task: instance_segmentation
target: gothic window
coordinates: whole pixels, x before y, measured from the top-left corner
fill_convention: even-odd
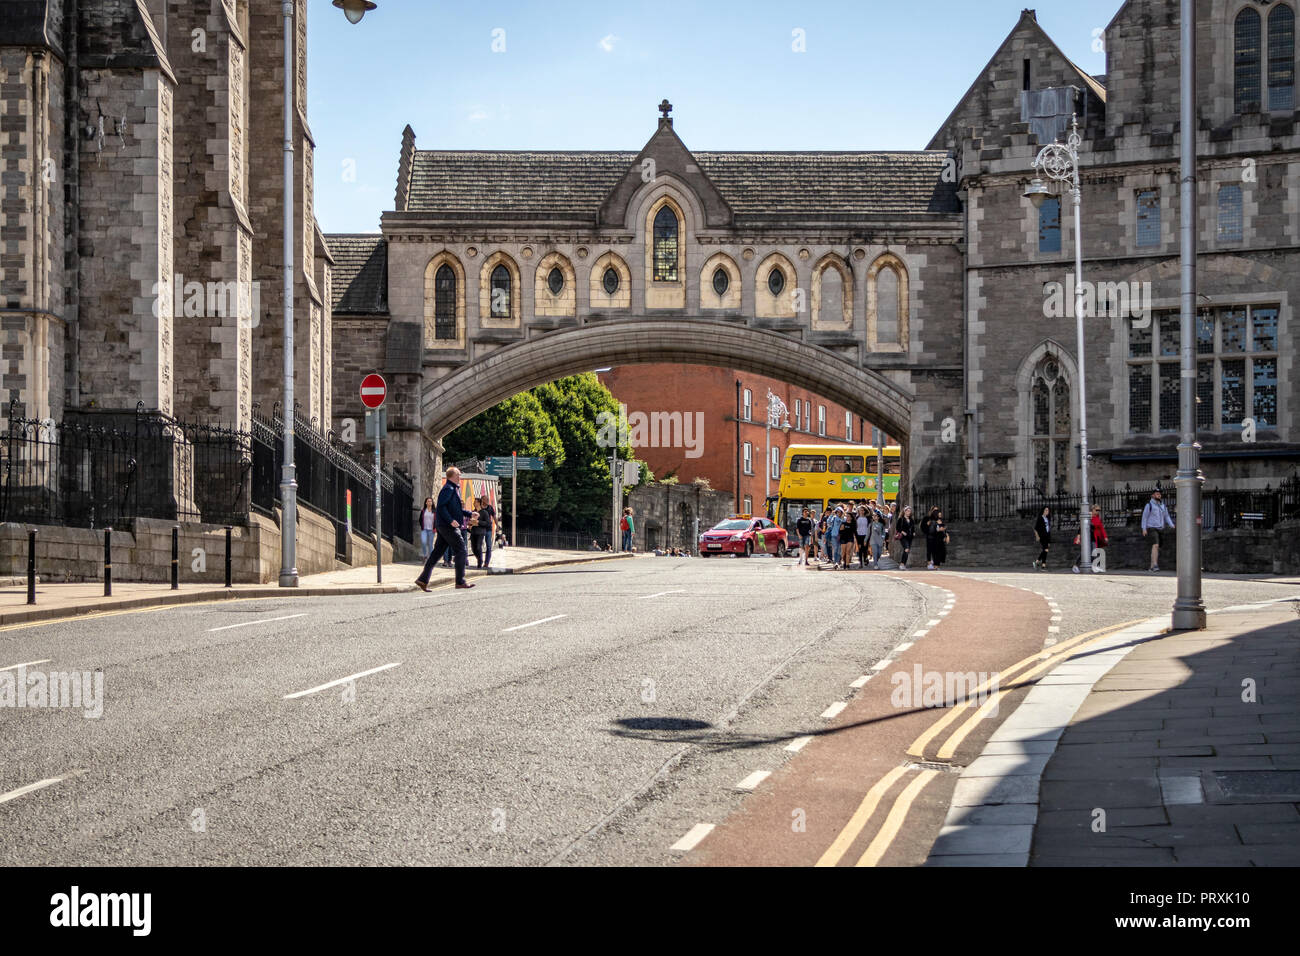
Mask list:
[[[774,296],[780,296],[785,286],[785,275],[779,267],[775,266],[768,273],[767,283],[770,293]]]
[[[1237,15],[1234,25],[1234,105],[1237,113],[1258,111],[1261,100],[1261,23],[1259,13],[1251,8],[1245,8]]]
[[[493,269],[490,279],[490,317],[495,318],[510,319],[511,315],[511,273],[505,265],[498,265]]]
[[[730,280],[728,273],[725,269],[720,266],[714,271],[712,278],[712,286],[715,293],[720,297],[724,296],[729,288]]]
[[[880,270],[876,277],[876,301],[877,305],[876,322],[876,335],[878,343],[892,344],[899,342],[899,301],[900,286],[898,273],[892,267],[885,267]]]
[[[1290,7],[1281,4],[1271,12],[1268,19],[1268,104],[1270,110],[1290,110],[1294,108],[1295,49],[1294,26],[1294,13]]]
[[[1217,239],[1221,242],[1240,242],[1243,237],[1242,191],[1240,185],[1230,184],[1219,187],[1218,199]]]
[[[604,290],[607,295],[612,296],[618,291],[619,285],[619,276],[617,271],[611,267],[607,267],[602,278],[602,285]]]
[[[1226,306],[1200,310],[1195,322],[1196,380],[1196,429],[1228,433],[1240,430],[1244,419],[1252,416],[1260,427],[1277,427],[1277,409],[1279,338],[1279,311],[1276,305]],[[1130,434],[1176,433],[1181,429],[1180,315],[1171,311],[1152,316],[1150,327],[1129,326],[1128,366],[1129,428]],[[1159,348],[1153,348],[1153,327],[1158,335]]]
[[[558,267],[554,267],[550,271],[547,278],[547,286],[552,295],[558,296],[563,289],[564,285],[564,277],[563,273]]]
[[[1160,245],[1161,221],[1160,194],[1158,189],[1140,190],[1137,195],[1136,242],[1137,247],[1154,247]]]
[[[655,216],[653,227],[653,281],[678,282],[679,224],[676,215],[668,205],[663,205]]]
[[[438,268],[435,277],[435,304],[434,313],[435,339],[444,340],[454,340],[457,335],[457,323],[456,306],[457,300],[455,271],[448,265],[444,264]]]
[[[1042,358],[1034,370],[1031,380],[1030,395],[1032,422],[1031,444],[1034,485],[1045,494],[1057,494],[1069,491],[1071,479],[1070,449],[1072,438],[1071,389],[1063,374],[1058,357],[1049,353]]]
[[[1049,197],[1044,200],[1039,208],[1038,247],[1039,252],[1048,253],[1059,253],[1061,249],[1061,203],[1059,197]]]

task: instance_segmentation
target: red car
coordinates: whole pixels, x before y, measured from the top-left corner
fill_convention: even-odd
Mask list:
[[[784,557],[788,547],[786,531],[766,518],[749,515],[732,515],[701,535],[699,541],[699,553],[701,557],[727,553],[748,557],[757,552]]]

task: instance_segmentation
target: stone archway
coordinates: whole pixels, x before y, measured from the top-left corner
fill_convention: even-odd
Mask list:
[[[812,390],[870,420],[892,436],[899,436],[903,457],[901,497],[907,490],[911,463],[908,446],[913,394],[878,372],[863,368],[834,352],[779,333],[730,323],[693,318],[608,321],[550,332],[501,348],[424,386],[421,408],[424,433],[435,442],[474,416],[523,391],[558,378],[607,366],[669,362],[730,368],[768,376]]]

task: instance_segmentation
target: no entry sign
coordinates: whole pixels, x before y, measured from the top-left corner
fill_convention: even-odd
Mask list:
[[[381,375],[373,373],[366,376],[361,383],[360,392],[361,400],[366,407],[376,409],[382,406],[385,402],[387,390],[386,382]]]

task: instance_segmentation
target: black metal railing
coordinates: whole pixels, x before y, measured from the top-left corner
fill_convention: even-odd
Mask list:
[[[552,550],[585,551],[592,550],[591,546],[594,536],[587,534],[564,532],[536,531],[519,529],[516,546]],[[607,536],[599,539],[602,545],[607,541]]]
[[[921,516],[932,507],[940,507],[947,522],[1019,519],[1031,521],[1047,507],[1060,516],[1077,514],[1081,503],[1079,494],[1046,494],[1041,489],[1022,481],[1018,486],[943,486],[919,487],[912,493],[914,512]],[[1300,519],[1300,477],[1293,475],[1282,480],[1277,487],[1267,486],[1263,489],[1202,489],[1202,528],[1207,531],[1242,527],[1268,529],[1280,521]],[[1143,510],[1153,491],[1160,488],[1171,512],[1176,511],[1176,493],[1172,482],[1151,484],[1102,490],[1094,488],[1089,495],[1090,504],[1099,505],[1107,525],[1139,524]]]

